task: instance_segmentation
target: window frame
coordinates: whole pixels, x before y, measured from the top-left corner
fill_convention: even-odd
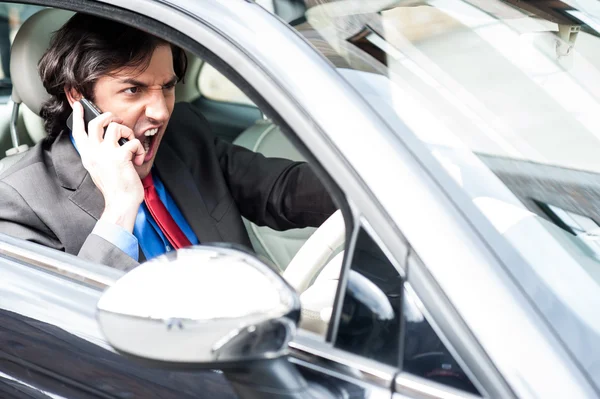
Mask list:
[[[409,248],[405,242],[401,241],[398,252],[403,252],[402,261],[398,261],[387,248],[364,217],[358,217],[358,221],[354,226],[350,242],[346,241],[344,248],[344,257],[341,274],[334,302],[330,325],[326,337],[327,341],[335,345],[335,340],[339,332],[341,315],[348,282],[348,276],[352,266],[353,256],[361,230],[365,232],[378,247],[391,264],[398,272],[404,284],[407,276],[406,268],[409,252]],[[402,341],[399,342],[399,359],[401,359],[402,347]],[[402,332],[401,330],[398,339],[401,339]],[[400,364],[398,364],[395,368],[400,368]],[[386,364],[376,360],[377,363]],[[402,314],[399,319],[402,320]]]

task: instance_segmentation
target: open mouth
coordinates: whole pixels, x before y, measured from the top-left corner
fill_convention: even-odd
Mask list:
[[[146,152],[148,152],[149,151],[158,131],[158,128],[148,129],[144,134],[144,138],[142,141],[142,143]]]
[[[157,136],[159,128],[152,128],[144,132],[144,137],[140,140],[143,146],[146,153],[144,160],[145,162],[151,159],[153,155],[153,145]]]

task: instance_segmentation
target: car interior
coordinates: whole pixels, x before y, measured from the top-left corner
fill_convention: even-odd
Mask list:
[[[330,316],[343,257],[343,253],[339,251],[343,245],[344,233],[344,222],[338,211],[335,216],[326,222],[313,238],[309,239],[317,229],[309,228],[278,231],[244,220],[254,250],[285,276],[287,272],[297,288],[301,287],[304,319],[303,327],[325,336]],[[13,86],[11,100],[0,106],[0,174],[19,161],[26,151],[46,137],[43,121],[39,114],[42,104],[48,97],[38,75],[37,64],[50,42],[51,34],[59,28],[74,14],[70,11],[48,8],[35,13],[24,22],[15,35],[11,50],[11,76]],[[188,102],[197,107],[210,122],[214,134],[223,139],[267,156],[284,158],[300,161],[305,159],[274,123],[264,117],[260,109],[250,102],[241,91],[210,65],[188,52],[188,69],[184,80],[176,88],[176,102]],[[298,10],[286,10],[289,19],[297,15]],[[216,92],[213,96],[222,99],[212,99],[203,90]],[[315,265],[311,272],[307,274],[306,265]],[[325,271],[318,274],[326,263]],[[235,100],[226,102],[223,97]]]

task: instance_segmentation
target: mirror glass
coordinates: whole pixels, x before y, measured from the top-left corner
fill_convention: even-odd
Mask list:
[[[230,248],[198,246],[172,252],[149,261],[128,273],[104,293],[98,304],[98,321],[105,336],[111,345],[121,352],[146,359],[170,362],[193,363],[234,362],[279,356],[287,351],[287,343],[294,333],[300,307],[297,293],[274,271],[250,254]]]

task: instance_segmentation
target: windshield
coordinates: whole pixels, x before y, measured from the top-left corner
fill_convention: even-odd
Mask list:
[[[317,0],[295,1],[289,0],[277,11],[313,44],[391,125],[407,125],[505,238],[520,252],[530,268],[514,265],[507,266],[589,376],[600,386],[600,356],[590,351],[600,339],[600,319],[596,315],[600,305],[600,55],[600,4],[596,1],[452,0],[368,0]]]

